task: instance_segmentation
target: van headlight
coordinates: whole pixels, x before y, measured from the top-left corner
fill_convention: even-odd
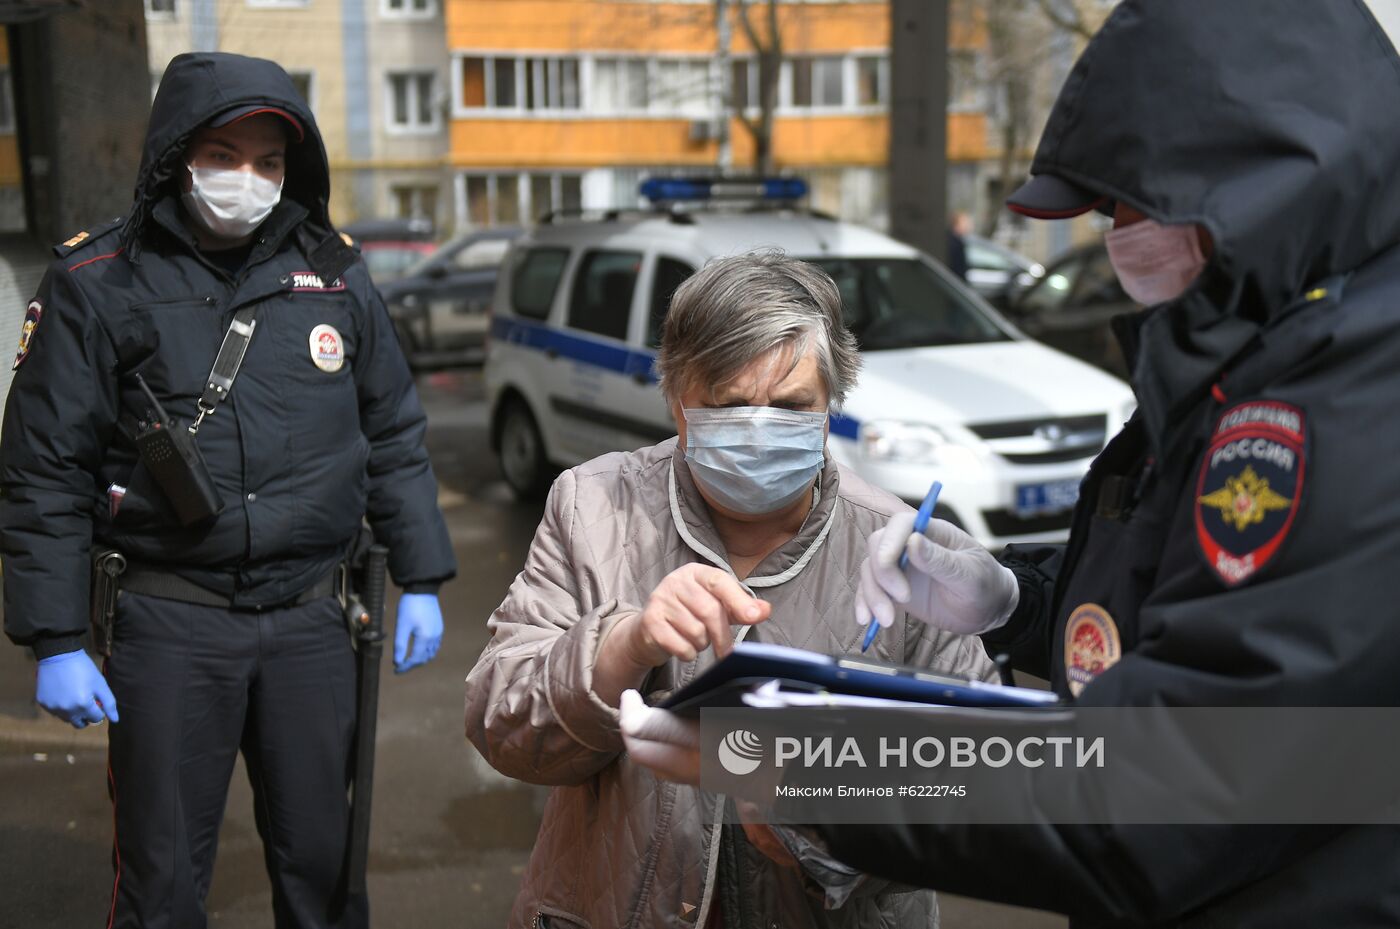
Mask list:
[[[927,424],[877,420],[865,423],[860,427],[859,440],[861,449],[866,458],[872,460],[915,462],[928,462],[936,459],[940,451],[949,447],[951,443],[947,436],[937,428]]]

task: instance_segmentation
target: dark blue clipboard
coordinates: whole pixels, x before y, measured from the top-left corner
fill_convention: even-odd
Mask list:
[[[696,716],[702,708],[743,706],[742,695],[767,681],[778,680],[784,688],[889,699],[932,705],[990,708],[1051,708],[1061,704],[1057,695],[1046,691],[1007,686],[933,672],[926,669],[891,664],[856,656],[830,656],[774,644],[739,642],[731,653],[705,671],[702,675],[665,699],[660,706],[686,716]]]

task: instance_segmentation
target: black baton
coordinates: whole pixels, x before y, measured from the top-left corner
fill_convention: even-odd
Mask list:
[[[348,891],[352,897],[365,895],[375,754],[380,662],[383,648],[386,571],[388,551],[382,544],[370,546],[364,570],[364,586],[361,592],[364,611],[355,627],[358,646],[358,703],[348,871]]]

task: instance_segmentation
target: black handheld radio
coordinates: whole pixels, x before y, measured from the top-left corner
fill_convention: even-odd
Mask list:
[[[141,375],[134,376],[150,405],[146,418],[138,420],[135,442],[141,461],[169,501],[182,525],[191,526],[218,515],[223,510],[223,502],[193,435],[176,420],[167,414]]]

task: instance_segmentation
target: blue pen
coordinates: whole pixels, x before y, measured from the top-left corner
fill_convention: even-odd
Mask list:
[[[934,480],[929,489],[917,512],[913,527],[913,531],[921,534],[926,530],[937,503],[938,498],[943,486],[940,481]],[[880,627],[873,615],[868,625],[867,630],[861,649],[862,653],[866,652],[874,640]],[[898,565],[902,571],[907,568],[908,560],[907,548],[901,555]]]

